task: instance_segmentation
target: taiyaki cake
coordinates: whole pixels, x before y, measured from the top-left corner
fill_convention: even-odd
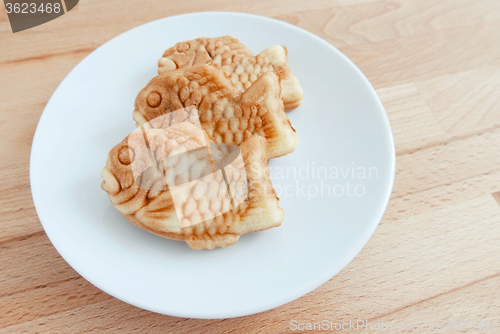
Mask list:
[[[281,88],[278,75],[271,71],[260,75],[252,84],[248,84],[243,93],[239,92],[231,81],[212,64],[194,65],[188,69],[180,69],[168,71],[155,77],[139,93],[135,101],[135,109],[132,116],[140,126],[158,117],[186,107],[193,107],[198,110],[201,127],[218,143],[228,143],[240,145],[245,141],[255,136],[263,136],[267,143],[268,157],[273,158],[285,155],[294,151],[298,145],[298,137],[287,116],[280,96]]]
[[[281,85],[281,97],[283,101],[285,110],[290,110],[299,106],[302,100],[304,92],[296,78],[287,64],[288,60],[287,49],[283,46],[278,45],[267,48],[256,56],[244,45],[237,39],[229,36],[214,38],[200,38],[178,43],[165,51],[158,63],[158,73],[163,74],[176,69],[187,69],[200,64],[211,64],[218,69],[222,70],[226,77],[230,79],[234,86],[236,91],[242,93],[264,73],[273,72],[279,76]]]
[[[233,144],[217,144],[199,124],[197,109],[190,107],[160,116],[138,128],[110,151],[101,174],[103,179],[101,186],[117,210],[132,223],[143,229],[166,238],[184,241],[193,249],[211,249],[232,245],[243,234],[279,226],[283,220],[284,212],[280,207],[269,177],[267,162],[268,156],[265,137],[251,136],[240,143],[239,147]]]

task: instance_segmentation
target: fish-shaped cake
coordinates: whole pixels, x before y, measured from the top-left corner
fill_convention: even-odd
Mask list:
[[[200,64],[211,64],[222,71],[231,81],[238,92],[242,93],[264,73],[273,72],[279,76],[281,87],[281,96],[286,112],[299,106],[302,100],[304,92],[298,80],[293,74],[288,64],[287,49],[283,46],[277,45],[267,48],[256,56],[243,44],[238,39],[228,36],[215,38],[208,38],[204,37],[179,43],[165,51],[158,63],[158,73],[163,74],[176,69],[187,69]]]
[[[267,160],[266,140],[260,136],[253,136],[242,142],[239,147],[241,159],[234,159],[233,168],[238,172],[226,173],[223,178],[221,173],[211,172],[209,181],[195,182],[188,180],[177,181],[180,186],[187,185],[175,194],[173,187],[177,188],[177,184],[170,183],[162,162],[168,161],[169,168],[183,170],[187,178],[207,180],[198,164],[194,163],[187,170],[178,154],[184,152],[180,147],[195,149],[204,143],[196,128],[170,122],[171,130],[161,132],[155,127],[143,126],[128,136],[111,150],[101,173],[103,180],[101,186],[117,210],[133,224],[143,229],[166,238],[184,241],[193,249],[211,249],[228,246],[235,243],[243,234],[279,226],[283,220],[284,212],[278,205],[278,199],[270,181]],[[245,191],[238,201],[234,201],[238,195],[230,185],[244,186]],[[190,219],[187,223],[179,220],[179,212]],[[147,141],[147,145],[138,144],[143,134]],[[207,142],[213,142],[206,132]],[[142,172],[137,176],[137,165]],[[221,150],[222,155],[232,153]],[[166,142],[161,136],[168,137]],[[149,164],[148,158],[154,162]]]
[[[281,89],[278,76],[273,72],[268,72],[261,75],[242,92],[237,91],[232,82],[227,78],[212,64],[193,65],[188,70],[182,69],[172,70],[154,77],[137,95],[133,117],[140,126],[158,117],[186,107],[195,107],[198,111],[201,125],[217,143],[228,143],[239,145],[253,136],[263,136],[266,140],[269,159],[285,155],[294,151],[298,145],[298,137],[287,116],[280,95]]]

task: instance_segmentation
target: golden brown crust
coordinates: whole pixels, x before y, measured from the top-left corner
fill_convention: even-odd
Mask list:
[[[204,64],[211,64],[225,74],[230,80],[238,92],[243,92],[264,73],[274,72],[280,77],[282,89],[281,96],[286,111],[296,108],[301,103],[304,92],[296,78],[287,64],[288,60],[287,51],[285,47],[277,45],[268,48],[256,56],[238,40],[230,36],[224,36],[216,38],[208,38],[204,37],[188,41],[180,42],[171,48],[167,49],[158,63],[159,67],[158,73],[163,74],[178,69],[187,70],[194,66]]]
[[[262,75],[247,89],[241,94],[236,91],[232,83],[219,72],[214,66],[205,64],[193,66],[188,70],[175,70],[155,77],[148,84],[137,96],[135,103],[134,119],[140,124],[176,110],[191,106],[197,108],[199,112],[201,125],[218,143],[232,143],[238,146],[245,140],[255,135],[266,137],[269,159],[285,155],[294,151],[298,145],[298,137],[291,125],[285,112],[280,96],[281,89],[277,75],[273,73],[266,73]],[[155,95],[155,101],[159,101],[154,107],[149,103],[150,95]]]
[[[156,191],[139,188],[135,182],[130,182],[133,174],[129,161],[134,159],[120,160],[120,153],[127,144],[128,137],[112,149],[108,156],[107,162],[104,168],[102,188],[108,192],[108,196],[117,209],[133,224],[148,231],[166,238],[185,241],[191,247],[197,249],[210,249],[227,246],[235,243],[242,234],[268,229],[280,225],[282,221],[284,213],[280,207],[269,177],[264,138],[256,136],[251,138],[243,143],[240,148],[244,161],[248,187],[248,198],[235,208],[219,216],[196,225],[181,228],[177,218],[171,195],[169,190]],[[119,182],[120,188],[117,192],[108,183],[114,184],[115,180]]]

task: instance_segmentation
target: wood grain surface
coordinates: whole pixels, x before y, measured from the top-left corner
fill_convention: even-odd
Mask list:
[[[500,0],[270,0],[262,1],[218,0],[206,1],[82,0],[78,6],[66,15],[38,27],[14,34],[10,30],[5,8],[0,4],[0,154],[0,333],[108,333],[117,331],[126,333],[293,333],[290,323],[293,319],[300,323],[356,321],[403,323],[455,320],[500,320]],[[43,231],[32,202],[29,180],[29,157],[34,132],[41,113],[54,90],[74,66],[96,48],[117,35],[141,24],[164,17],[183,13],[208,10],[240,11],[272,17],[291,23],[320,36],[346,54],[366,75],[377,91],[386,109],[394,133],[397,155],[397,170],[393,193],[383,220],[373,236],[357,257],[340,273],[312,292],[288,304],[264,313],[226,320],[198,320],[164,316],[133,307],[102,292],[81,277],[58,254]],[[428,327],[421,327],[418,332],[431,332]]]

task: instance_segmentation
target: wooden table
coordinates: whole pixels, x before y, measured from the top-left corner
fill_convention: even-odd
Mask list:
[[[292,319],[298,323],[366,321],[373,323],[427,323],[418,332],[429,332],[428,321],[439,321],[442,329],[446,320],[500,320],[500,32],[500,0],[327,0],[205,1],[83,0],[71,12],[47,24],[16,34],[11,33],[5,9],[0,7],[0,134],[0,172],[2,187],[0,196],[0,333],[44,332],[49,333],[107,333],[115,331],[147,333],[272,333],[293,332]],[[29,161],[32,138],[41,113],[54,90],[73,67],[96,48],[117,35],[146,22],[177,14],[209,10],[241,11],[272,17],[297,25],[322,37],[346,54],[366,75],[377,91],[388,113],[395,139],[397,155],[397,170],[393,194],[382,222],[364,249],[344,270],[316,290],[295,301],[270,311],[241,318],[222,320],[197,320],[163,316],[131,306],[100,291],[75,272],[58,254],[43,231],[33,205],[29,182]]]

